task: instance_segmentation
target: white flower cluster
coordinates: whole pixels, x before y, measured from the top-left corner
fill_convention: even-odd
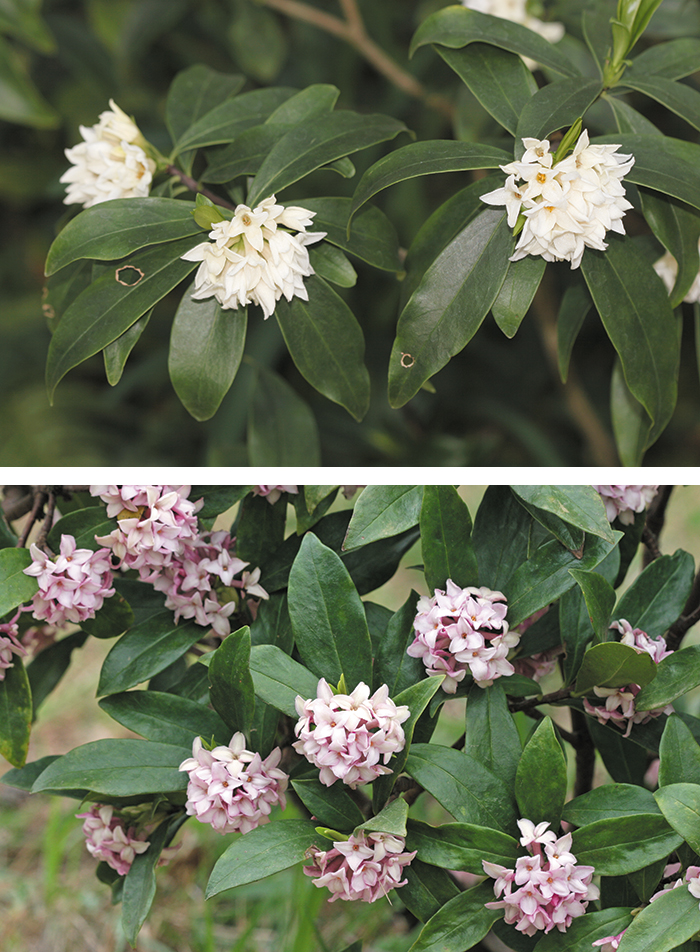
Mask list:
[[[678,271],[678,265],[676,260],[670,252],[666,252],[663,256],[654,263],[653,267],[656,272],[662,279],[670,295],[675,283]],[[687,303],[694,303],[700,301],[700,270],[694,280],[683,301]],[[700,241],[698,248],[700,252]]]
[[[624,235],[622,220],[626,210],[632,207],[626,199],[622,179],[635,162],[632,155],[616,155],[617,145],[589,145],[588,133],[583,130],[572,153],[558,162],[550,151],[550,141],[527,137],[522,139],[525,149],[522,159],[500,167],[508,176],[504,186],[480,197],[488,204],[506,206],[508,225],[513,228],[522,213],[524,224],[512,261],[516,261],[528,255],[541,255],[547,261],[570,260],[572,269],[579,267],[586,246],[602,251],[608,247],[603,238],[609,229]]]
[[[65,150],[65,155],[73,165],[61,176],[60,181],[68,184],[65,204],[81,204],[86,208],[104,201],[119,198],[144,197],[148,195],[156,165],[141,146],[143,139],[138,126],[110,99],[111,110],[102,113],[97,124],[91,127],[79,126],[84,141],[72,148]]]
[[[245,205],[238,205],[232,219],[216,222],[209,234],[210,241],[202,242],[181,256],[185,260],[202,262],[195,277],[195,290],[191,297],[197,300],[215,296],[224,309],[234,309],[253,303],[263,308],[265,320],[274,312],[277,301],[284,295],[288,301],[295,296],[308,300],[303,278],[314,273],[306,246],[324,238],[326,233],[305,232],[315,213],[300,207],[277,205],[274,194],[252,209]]]
[[[563,24],[556,22],[544,22],[529,12],[527,0],[461,0],[464,6],[475,11],[509,20],[523,25],[552,43],[558,42],[564,34],[565,29]]]

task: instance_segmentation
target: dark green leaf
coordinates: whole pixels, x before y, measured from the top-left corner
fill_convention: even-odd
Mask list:
[[[191,486],[190,498],[196,501],[203,498],[204,504],[198,513],[198,517],[204,519],[212,519],[217,515],[226,511],[232,507],[251,491],[252,486]]]
[[[286,522],[286,510],[285,497],[279,502],[270,505],[266,497],[258,495],[246,495],[241,501],[236,523],[237,555],[255,566],[266,568],[268,561],[283,542]],[[267,578],[262,579],[264,585]]]
[[[696,853],[700,853],[700,786],[694,783],[675,783],[659,787],[654,796],[661,811],[668,822]]]
[[[467,704],[465,751],[502,779],[511,789],[514,784],[518,765],[522,752],[522,748],[518,731],[512,716],[508,709],[507,699],[503,687],[499,682],[495,682],[491,687],[483,689],[474,684],[469,689]]]
[[[369,832],[382,832],[397,836],[405,837],[407,833],[406,827],[408,814],[408,803],[400,797],[390,802],[380,811],[357,828]]]
[[[24,602],[30,601],[38,591],[38,584],[34,576],[24,575],[24,569],[30,566],[33,561],[29,550],[20,548],[2,548],[0,552],[0,618]]]
[[[306,852],[319,838],[313,821],[292,819],[261,826],[233,842],[215,864],[206,889],[206,899],[226,890],[260,879],[302,862]]]
[[[134,579],[115,577],[113,583],[116,593],[127,601],[134,614],[135,624],[141,624],[149,618],[162,612],[163,608],[163,596],[150,585]]]
[[[683,119],[696,129],[700,129],[700,92],[688,85],[671,80],[657,75],[637,74],[631,71],[626,71],[624,78],[624,84],[641,93],[657,101]]]
[[[585,654],[578,675],[575,687],[575,695],[581,695],[591,691],[594,685],[601,687],[621,687],[630,684],[646,685],[655,678],[658,666],[647,652],[639,653],[632,647],[618,642],[607,642],[592,646]]]
[[[275,645],[285,652],[291,653],[293,642],[293,636],[288,609],[286,592],[273,595],[268,599],[260,602],[256,618],[251,627],[251,639],[253,645],[260,645],[264,644]]]
[[[184,747],[191,746],[194,737],[199,735],[209,742],[213,739],[219,744],[228,744],[232,732],[217,714],[206,706],[184,697],[151,689],[119,693],[102,698],[98,705],[117,722],[150,741],[175,744]]]
[[[62,517],[51,529],[47,537],[47,543],[54,552],[59,552],[61,541],[61,536],[65,534],[75,538],[77,548],[90,549],[94,551],[101,548],[101,544],[94,539],[96,535],[105,536],[112,532],[116,527],[115,521],[107,517],[104,509],[100,504],[88,508],[75,510]]]
[[[664,818],[656,813],[621,816],[599,820],[574,831],[572,849],[580,865],[592,865],[599,875],[622,875],[642,868],[667,856],[681,844],[682,838],[674,832]]]
[[[526,561],[532,518],[518,502],[508,486],[488,486],[475,517],[472,540],[479,568],[479,584],[501,591],[517,568]]]
[[[221,73],[199,62],[179,72],[171,83],[166,104],[166,123],[172,139],[174,143],[199,119],[216,106],[236,95],[245,83],[244,77],[235,74]]]
[[[700,684],[700,645],[694,645],[675,652],[656,665],[656,677],[653,682],[641,691],[635,699],[635,708],[640,711],[657,709],[663,707]]]
[[[618,454],[624,466],[640,466],[646,449],[651,446],[665,426],[654,426],[646,410],[630,391],[627,385],[620,360],[616,357],[613,367],[610,390],[610,409],[612,425]]]
[[[327,242],[323,242],[309,247],[309,257],[311,266],[315,272],[328,281],[340,287],[349,288],[355,286],[357,279],[357,273],[343,252],[335,246]]]
[[[625,929],[631,920],[630,909],[622,908],[610,908],[595,912],[589,912],[583,916],[574,919],[563,935],[554,930],[541,938],[536,947],[537,952],[586,952],[591,952],[593,942],[612,935],[616,935]]]
[[[632,107],[623,99],[604,93],[602,98],[609,106],[613,114],[617,127],[621,133],[662,136],[661,131],[648,119]]]
[[[403,606],[396,611],[389,620],[386,630],[379,644],[375,659],[375,685],[387,684],[391,698],[425,676],[425,668],[421,659],[408,656],[406,649],[414,639],[413,623],[415,618],[418,595],[413,589]]]
[[[73,650],[83,646],[88,636],[82,632],[76,632],[57,641],[40,651],[27,666],[27,672],[33,709],[33,719],[36,720],[38,708],[54,689],[70,665]]]
[[[17,123],[43,129],[56,127],[59,122],[59,116],[40,94],[30,77],[21,51],[8,43],[0,36],[0,118],[6,122]]]
[[[291,356],[298,370],[311,385],[330,400],[341,405],[358,421],[362,419],[369,406],[369,375],[364,363],[365,342],[361,327],[349,307],[325,281],[317,275],[306,278],[305,285],[309,298],[306,302],[296,295],[289,305],[284,298],[278,302],[275,313]]]
[[[103,358],[106,377],[110,386],[116,386],[122,376],[124,368],[130,354],[145,330],[150,318],[152,311],[149,311],[140,318],[122,334],[103,349]]]
[[[244,353],[247,325],[247,309],[223,309],[215,297],[205,300],[194,300],[191,295],[193,288],[192,284],[185,292],[175,315],[172,327],[168,364],[169,375],[176,393],[187,410],[195,419],[201,421],[211,418],[216,412],[237,374]]]
[[[454,880],[445,870],[423,863],[416,858],[403,871],[404,877],[407,881],[400,894],[402,902],[421,922],[425,922],[433,916],[442,906],[461,892]]]
[[[330,787],[323,785],[320,780],[305,777],[298,780],[292,780],[292,785],[295,791],[314,819],[317,825],[321,825],[341,832],[350,832],[363,822],[363,814],[343,784],[336,783]]]
[[[0,782],[13,787],[30,792],[35,781],[48,765],[58,759],[60,755],[49,755],[32,762],[25,764],[24,767],[12,769],[8,771],[0,777]]]
[[[487,933],[495,921],[502,916],[501,910],[486,909],[485,903],[494,899],[493,884],[489,881],[481,884],[458,895],[445,904],[426,924],[409,952],[460,952],[474,947]]]
[[[298,695],[305,699],[316,697],[318,678],[310,671],[287,655],[279,648],[273,645],[257,645],[252,648],[251,653],[250,667],[256,695],[282,712],[292,717],[298,717],[294,701]]]
[[[352,200],[348,198],[336,197],[327,198],[308,198],[300,200],[300,205],[315,213],[313,226],[315,230],[326,232],[326,241],[357,257],[379,269],[397,272],[401,270],[398,239],[394,225],[381,210],[373,206],[364,207],[352,220],[352,231],[348,237],[348,222]]]
[[[129,605],[122,596],[116,594],[104,602],[103,607],[96,612],[93,618],[86,619],[81,624],[82,630],[93,637],[104,638],[111,638],[116,637],[124,632],[134,624],[134,614]]]
[[[470,538],[472,526],[472,521],[467,507],[453,486],[425,486],[420,516],[421,543],[425,577],[429,590],[443,589],[448,578],[461,587],[475,584],[478,577],[478,569]]]
[[[619,728],[601,724],[591,716],[585,722],[593,742],[599,753],[608,772],[615,782],[641,785],[648,767],[647,748],[658,745],[658,740],[650,740],[648,732],[649,725],[636,726],[628,739],[624,738]],[[658,732],[660,725],[653,725]]]
[[[545,271],[546,262],[540,257],[528,256],[510,264],[505,279],[491,310],[495,321],[506,337],[511,338],[515,335],[533,300]]]
[[[577,797],[566,804],[562,813],[563,818],[576,826],[585,826],[598,820],[638,814],[650,814],[659,812],[652,793],[644,787],[621,783],[613,783],[598,787]]]
[[[238,135],[232,143],[226,146],[212,149],[208,154],[209,163],[202,177],[203,181],[215,183],[226,183],[241,175],[254,175],[259,169],[265,157],[283,133],[292,128],[292,124],[282,125],[274,125],[260,124],[247,129]]]
[[[557,337],[558,359],[560,375],[563,382],[567,381],[570,360],[574,344],[586,316],[593,304],[586,288],[581,284],[576,283],[567,287],[562,297],[557,322]]]
[[[655,235],[676,260],[678,267],[677,275],[670,297],[672,307],[677,307],[688,293],[698,273],[699,266],[698,243],[700,236],[700,216],[696,211],[677,201],[642,187],[639,191],[643,214]]]
[[[513,867],[516,858],[523,852],[517,839],[493,829],[466,823],[447,823],[437,828],[417,820],[409,820],[408,827],[407,850],[417,850],[420,861],[447,869],[463,870],[478,875],[483,875],[482,861]]]
[[[566,761],[550,717],[546,717],[539,724],[524,749],[518,765],[514,789],[521,817],[529,818],[535,825],[547,820],[554,829],[558,827],[567,792],[567,780]]]
[[[697,899],[684,887],[663,892],[654,902],[648,905],[635,917],[623,936],[619,946],[619,952],[668,952],[687,940],[700,930],[700,912]]]
[[[249,627],[243,627],[227,636],[216,651],[209,667],[211,704],[232,732],[248,733],[251,725],[255,704],[253,679],[250,672],[251,639]]]
[[[13,656],[15,660],[10,667],[4,670],[4,677],[0,684],[0,754],[14,767],[19,768],[25,765],[27,756],[33,713],[31,690],[27,672],[19,656]]]
[[[687,726],[678,715],[672,714],[666,722],[659,749],[660,761],[659,765],[658,778],[659,787],[677,783],[692,783],[700,785],[700,747]]]
[[[615,611],[617,617],[626,619],[635,627],[641,628],[653,638],[663,634],[679,617],[690,593],[694,575],[694,559],[689,553],[679,549],[672,555],[665,555],[652,561],[640,574],[622,596]]]
[[[609,640],[609,624],[616,597],[612,585],[601,574],[570,568],[570,572],[583,592],[584,598],[590,619],[596,636],[599,641],[604,642]]]
[[[577,119],[585,114],[601,93],[602,85],[600,81],[583,82],[579,77],[555,82],[543,87],[526,103],[521,111],[515,135],[517,145],[516,152],[523,148],[518,141],[524,137],[547,138],[555,131],[572,126]]]
[[[518,496],[530,504],[553,514],[567,523],[610,542],[614,542],[615,538],[605,512],[605,508],[597,491],[591,486],[527,486],[511,486],[511,488]]]
[[[423,497],[423,486],[366,486],[356,503],[343,544],[343,550],[348,551],[381,539],[397,535],[416,525],[419,521]]]
[[[693,37],[683,37],[654,45],[649,47],[636,56],[625,72],[625,84],[630,75],[634,77],[662,76],[671,79],[679,79],[691,74],[697,72],[697,65],[700,60],[700,39]]]
[[[314,416],[308,405],[284,379],[275,373],[260,366],[256,368],[256,382],[249,405],[248,434],[247,441],[250,466],[317,466],[321,464],[320,440]]]

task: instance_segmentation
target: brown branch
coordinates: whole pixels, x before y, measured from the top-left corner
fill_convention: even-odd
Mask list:
[[[442,96],[429,93],[419,81],[391,58],[368,34],[355,0],[341,0],[345,20],[327,13],[299,0],[259,0],[265,5],[295,19],[312,24],[346,42],[350,45],[381,74],[397,87],[407,94],[423,101],[428,105],[438,110],[450,120],[454,119],[454,106]]]
[[[167,165],[166,170],[169,174],[178,178],[190,191],[201,194],[212,201],[216,205],[235,211],[236,206],[200,184],[193,178],[185,173],[174,165]]]
[[[45,487],[36,487],[34,490],[34,501],[26,524],[15,547],[22,548],[26,547],[29,535],[35,523],[38,519],[43,510],[48,497]]]
[[[31,511],[34,501],[34,491],[32,487],[20,486],[3,486],[2,512],[8,523],[17,520]]]
[[[528,712],[539,706],[554,703],[569,698],[572,690],[568,687],[565,687],[549,694],[531,698],[510,700],[508,705],[511,712],[521,711]]]
[[[661,555],[658,540],[665,523],[666,509],[674,486],[660,486],[656,495],[648,508],[642,538],[645,548],[643,555],[643,566],[645,567]]]

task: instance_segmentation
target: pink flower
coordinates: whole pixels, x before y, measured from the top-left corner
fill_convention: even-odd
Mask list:
[[[272,807],[278,803],[283,810],[287,802],[284,795],[289,778],[278,766],[282,753],[278,747],[263,761],[259,754],[246,750],[244,733],[236,732],[227,746],[218,746],[210,751],[205,749],[199,736],[193,741],[193,757],[181,762],[179,769],[188,773],[186,812],[203,823],[207,823],[220,833],[240,832],[246,833],[268,822]]]
[[[446,693],[455,693],[458,684],[469,671],[480,688],[490,686],[497,677],[513,675],[515,669],[507,659],[509,651],[519,643],[521,633],[508,631],[506,598],[503,594],[484,587],[470,587],[463,590],[449,579],[446,584],[446,591],[436,590],[432,598],[421,597],[417,605],[417,613],[414,623],[415,639],[406,651],[410,656],[422,659],[429,676],[441,674],[447,675],[442,686]]]
[[[253,487],[253,494],[265,497],[270,504],[274,504],[280,497],[283,493],[298,494],[298,486],[294,485],[279,485],[275,486],[269,485],[257,485]]]
[[[600,947],[602,952],[617,952],[621,939],[627,929],[623,929],[618,935],[605,937],[592,943],[593,947]]]
[[[517,858],[515,870],[484,861],[482,865],[487,875],[495,879],[494,890],[496,897],[501,901],[486,903],[487,908],[504,910],[505,923],[514,925],[516,930],[531,936],[540,931],[549,932],[555,927],[561,932],[566,931],[572,920],[585,913],[589,901],[599,898],[599,890],[591,881],[594,874],[593,866],[576,866],[576,858],[570,851],[571,833],[558,838],[545,822],[536,825],[531,821],[524,818],[517,821],[522,834],[520,843],[528,848],[528,855]]]
[[[83,827],[88,851],[98,860],[104,861],[122,877],[127,874],[136,855],[145,852],[150,844],[144,838],[144,833],[136,835],[133,827],[127,827],[124,819],[114,815],[114,806],[95,803],[88,812],[76,815],[85,820]]]
[[[638,684],[629,684],[623,687],[609,688],[594,686],[594,692],[597,697],[606,699],[603,705],[594,705],[585,697],[583,702],[585,711],[604,725],[608,720],[624,729],[623,737],[628,737],[634,724],[642,724],[662,715],[674,713],[672,705],[667,705],[663,708],[637,712],[635,708],[635,698],[641,689]],[[657,664],[674,652],[667,649],[664,637],[652,639],[640,629],[634,629],[625,618],[611,623],[610,628],[622,632],[620,643],[633,648],[639,653],[648,653]]]
[[[689,892],[696,898],[700,899],[700,866],[689,866],[686,871],[685,878]]]
[[[93,617],[102,606],[104,598],[111,597],[115,590],[111,587],[112,571],[108,549],[104,548],[94,551],[87,549],[77,549],[74,536],[62,535],[59,554],[54,561],[33,544],[29,547],[33,562],[23,572],[38,579],[39,589],[32,602],[33,615],[38,620],[45,620],[51,625],[60,627],[68,623],[79,624],[85,620]]]
[[[658,491],[658,486],[626,485],[599,486],[592,486],[599,494],[604,502],[607,516],[611,523],[618,517],[621,524],[632,524],[634,520],[634,514],[644,511],[649,505]]]
[[[310,762],[320,768],[320,781],[329,787],[339,779],[352,788],[370,782],[380,775],[393,772],[378,762],[382,759],[387,764],[393,754],[405,748],[405,737],[401,725],[410,715],[407,705],[397,707],[388,695],[388,687],[384,684],[370,698],[370,688],[361,681],[351,694],[334,694],[325,679],[318,681],[317,697],[313,699],[296,698],[296,709],[300,717],[295,728],[298,739],[292,746]]]
[[[17,611],[12,620],[6,623],[0,625],[0,682],[4,680],[6,670],[14,666],[15,655],[22,657],[27,655],[27,650],[21,643],[19,639],[19,630],[17,621],[20,616],[21,612]]]
[[[304,873],[314,879],[314,885],[318,887],[326,886],[332,893],[329,903],[337,900],[373,902],[389,893],[391,889],[404,885],[406,880],[401,881],[402,869],[412,861],[417,852],[404,852],[406,838],[378,832],[365,833],[361,831],[350,836],[347,841],[334,842],[332,850],[320,851],[313,847],[307,853],[313,861],[312,865],[303,867]]]

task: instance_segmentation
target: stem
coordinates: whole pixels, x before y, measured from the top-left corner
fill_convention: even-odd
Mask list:
[[[196,180],[171,164],[166,167],[166,172],[171,175],[177,177],[191,191],[201,194],[212,201],[216,205],[235,211],[236,206],[216,194],[205,187],[200,185]]]
[[[593,785],[595,762],[595,748],[586,725],[586,715],[573,707],[570,711],[572,726],[576,740],[575,748],[576,752],[576,775],[574,791],[574,798],[591,790]]]
[[[48,497],[48,493],[46,492],[44,487],[37,487],[34,491],[34,501],[26,524],[23,531],[18,540],[16,547],[21,548],[25,548],[31,531],[33,526],[43,509]]]
[[[441,96],[429,93],[415,77],[400,66],[368,35],[356,0],[340,0],[345,19],[326,13],[300,0],[258,0],[263,4],[297,20],[309,23],[347,42],[381,74],[385,76],[390,82],[407,94],[422,101],[437,109],[451,121],[454,117],[454,106]]]
[[[643,555],[643,566],[645,567],[661,555],[658,540],[665,523],[665,515],[667,506],[674,486],[660,486],[656,495],[648,508],[642,538],[645,548]]]
[[[511,700],[508,705],[511,712],[522,711],[529,712],[539,706],[554,703],[569,698],[572,690],[568,687],[565,687],[549,694],[533,698]]]

